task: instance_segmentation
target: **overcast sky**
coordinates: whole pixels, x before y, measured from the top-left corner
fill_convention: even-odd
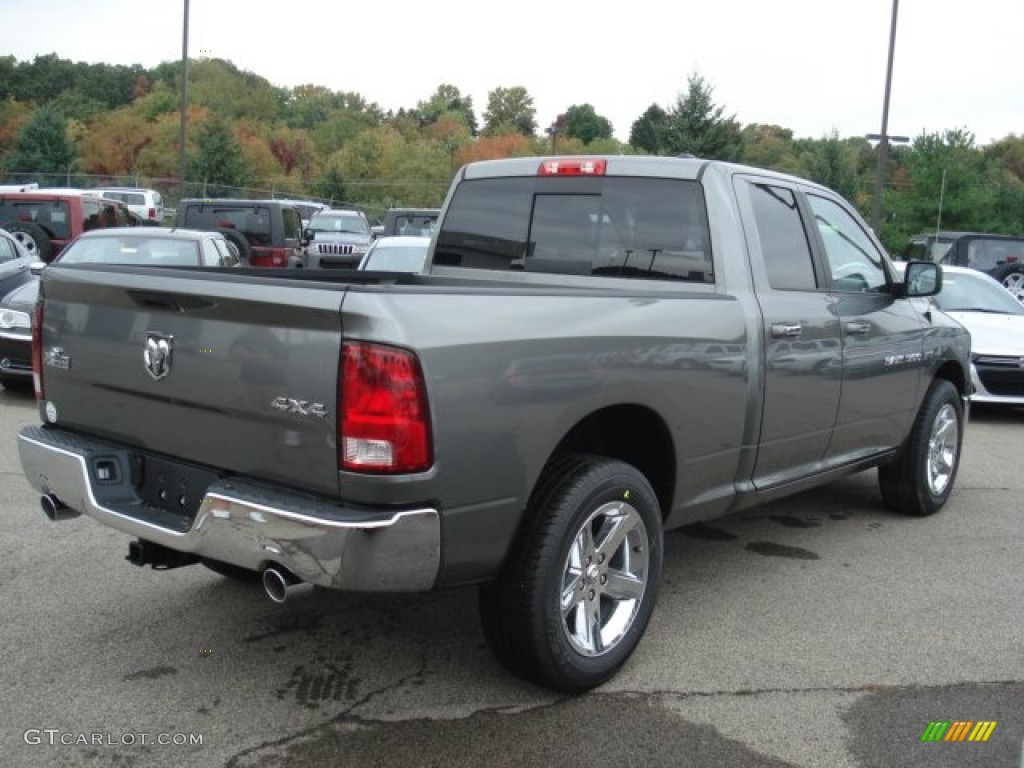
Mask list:
[[[523,85],[533,100],[540,129],[571,105],[588,103],[612,122],[616,137],[626,141],[631,125],[650,105],[671,106],[695,71],[714,87],[714,101],[741,123],[771,123],[793,130],[797,137],[821,138],[835,130],[842,138],[880,132],[893,0],[683,0],[631,0],[621,3],[520,0],[509,2],[301,0],[190,0],[189,55],[223,58],[282,87],[311,83],[357,93],[385,109],[412,108],[446,82],[472,98],[480,123],[490,90]],[[1011,134],[1024,135],[1024,0],[903,0],[899,3],[888,134],[911,136],[953,128],[968,129],[982,146]],[[76,61],[153,65],[181,57],[184,0],[0,0],[0,54],[13,54],[20,62],[48,52]]]

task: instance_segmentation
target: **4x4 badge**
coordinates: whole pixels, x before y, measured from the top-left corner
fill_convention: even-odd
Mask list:
[[[164,378],[170,373],[172,360],[173,346],[173,336],[152,332],[147,332],[145,346],[143,355],[146,372],[155,380],[160,380]]]

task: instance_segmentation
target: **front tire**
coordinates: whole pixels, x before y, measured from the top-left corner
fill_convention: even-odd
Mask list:
[[[653,611],[662,570],[663,548],[662,522],[658,501],[646,478],[636,468],[617,460],[575,454],[546,470],[528,505],[524,526],[498,578],[480,589],[480,611],[485,635],[494,655],[514,674],[536,683],[567,692],[582,692],[601,684],[614,676],[636,648]]]
[[[896,459],[878,469],[879,484],[884,503],[893,511],[912,516],[927,516],[935,513],[945,504],[951,494],[959,464],[963,433],[963,406],[959,393],[952,383],[944,380],[934,380],[931,385],[920,408],[909,436]]]

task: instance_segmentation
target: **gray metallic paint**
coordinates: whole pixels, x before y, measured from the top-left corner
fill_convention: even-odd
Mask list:
[[[284,280],[222,274],[217,281],[193,275],[150,277],[120,269],[87,273],[46,270],[47,328],[44,346],[63,345],[75,359],[70,371],[45,371],[47,398],[58,404],[59,424],[336,500],[384,509],[423,505],[440,511],[440,586],[484,579],[496,572],[516,531],[530,491],[563,436],[592,413],[623,404],[652,413],[670,435],[675,473],[674,498],[665,510],[667,528],[702,519],[817,483],[887,458],[905,435],[926,386],[941,365],[952,365],[951,379],[964,381],[968,343],[962,329],[906,311],[906,301],[882,295],[861,306],[831,295],[811,300],[762,295],[755,288],[758,252],[746,238],[732,177],[751,170],[697,160],[613,156],[607,173],[701,178],[706,194],[716,282],[712,285],[443,268],[390,285],[360,277]],[[430,471],[408,476],[367,476],[337,471],[334,426],[338,350],[342,337],[392,344],[416,351],[426,379],[436,459]],[[811,341],[828,339],[847,318],[869,318],[882,348],[922,348],[922,363],[896,372],[879,369],[879,347],[861,356],[868,379],[850,384],[854,399],[840,405],[840,358],[833,348],[790,357],[767,331],[773,318],[800,318]],[[269,393],[243,376],[226,351],[232,339],[256,327],[285,345],[287,380],[273,393],[326,402],[331,416],[324,422],[291,420],[263,405]],[[175,334],[183,350],[167,383],[152,382],[141,367],[141,339],[146,329]],[[538,158],[468,165],[458,177],[536,173]],[[184,306],[174,309],[140,311],[139,297],[154,291]],[[829,413],[839,414],[840,428],[833,437]],[[841,361],[859,359],[851,343]],[[106,331],[90,331],[88,320],[101,321]],[[67,321],[56,329],[52,319],[60,313]],[[791,185],[794,179],[764,172]]]

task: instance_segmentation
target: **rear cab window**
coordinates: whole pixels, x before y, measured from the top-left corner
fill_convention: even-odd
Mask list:
[[[455,191],[437,241],[433,264],[466,268],[714,283],[709,231],[702,188],[697,181],[663,178],[558,176],[489,178],[463,181]]]

